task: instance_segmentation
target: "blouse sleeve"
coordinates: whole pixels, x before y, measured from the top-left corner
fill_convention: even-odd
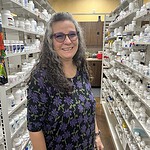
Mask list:
[[[34,74],[30,81],[28,85],[27,94],[27,126],[28,130],[34,132],[42,130],[42,126],[46,116],[47,112],[46,113],[47,108],[47,104],[48,98],[46,91],[46,86],[44,81],[44,77],[40,74],[42,73],[37,73],[39,74]]]

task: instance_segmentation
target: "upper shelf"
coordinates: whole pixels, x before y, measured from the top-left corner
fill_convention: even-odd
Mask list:
[[[119,4],[119,5],[115,10],[110,13],[110,17],[111,16],[118,14],[123,10],[127,9],[129,5],[130,2],[133,2],[137,0],[124,0],[123,2]]]
[[[49,0],[45,1],[47,0],[35,0],[34,2],[36,3],[34,4],[40,8],[49,10],[47,11],[52,14],[56,12],[55,11],[50,4],[51,3],[47,1]]]
[[[149,11],[139,16],[134,17],[134,20],[137,21],[150,21],[150,12]]]
[[[39,50],[34,51],[36,50],[31,50],[23,52],[18,53],[20,52],[16,53],[7,54],[5,57],[6,58],[17,56],[27,55],[32,54],[39,53],[41,51]]]
[[[111,40],[116,40],[117,37],[116,36],[110,37],[109,36],[105,38],[105,42],[107,42]]]
[[[106,116],[106,118],[108,122],[109,127],[112,134],[113,140],[115,144],[116,150],[123,150],[123,148],[121,144],[118,136],[117,135],[116,130],[115,132],[115,127],[117,123],[116,119],[115,119],[114,115],[112,115],[110,114],[108,109],[107,104],[105,101],[102,101],[102,105]]]
[[[9,26],[1,25],[3,26],[1,27],[6,29],[19,31],[29,34],[37,35],[42,36],[44,36],[44,33],[40,33],[31,31],[27,31],[27,30],[15,27],[11,26]]]
[[[120,26],[123,26],[129,24],[129,21],[130,23],[133,19],[136,13],[136,10],[134,10],[134,11],[127,14],[126,15],[124,18],[120,19],[115,21],[110,24],[110,28],[116,28]]]
[[[7,9],[11,11],[11,13],[13,13],[17,15],[19,17],[30,18],[34,18],[36,20],[42,21],[46,22],[46,20],[37,15],[34,11],[32,11],[25,7],[20,4],[22,3],[19,3],[14,0],[2,0],[3,2],[3,6],[1,6],[5,9]]]
[[[128,0],[124,0],[113,12],[112,11],[110,15],[118,14],[120,11],[127,7],[129,3]]]
[[[147,80],[150,81],[150,77],[143,74],[137,70],[134,69],[130,67],[125,64],[122,63],[117,60],[114,61],[116,62],[125,67],[126,67],[132,71],[136,73]]]

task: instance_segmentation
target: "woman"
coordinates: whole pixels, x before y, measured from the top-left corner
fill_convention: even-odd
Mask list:
[[[85,45],[82,33],[80,28],[78,24],[69,13],[55,13],[51,18],[48,24],[45,35],[42,50],[38,62],[31,74],[30,79],[28,83],[28,101],[27,106],[28,110],[27,119],[27,124],[30,135],[31,140],[34,150],[93,150],[95,144],[99,150],[103,149],[103,145],[100,138],[98,128],[96,123],[95,114],[95,101],[93,95],[91,91],[91,86],[89,82],[89,73],[87,63],[85,57]]]

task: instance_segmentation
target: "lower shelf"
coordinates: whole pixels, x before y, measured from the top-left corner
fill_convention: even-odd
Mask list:
[[[114,143],[115,144],[116,150],[123,150],[123,147],[121,143],[120,144],[120,140],[115,130],[115,125],[116,127],[117,122],[114,116],[113,115],[112,113],[111,115],[108,109],[107,104],[105,101],[102,101],[102,104],[106,118],[111,132]]]

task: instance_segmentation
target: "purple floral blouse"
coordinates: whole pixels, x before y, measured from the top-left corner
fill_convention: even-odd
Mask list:
[[[95,100],[92,92],[91,91],[91,86],[87,77],[85,73],[78,71],[75,77],[68,80],[71,80],[73,84],[74,89],[71,95],[67,95],[61,92],[59,92],[52,86],[48,83],[45,77],[45,71],[39,71],[34,74],[34,77],[30,81],[28,85],[28,93],[27,100],[28,98],[27,107],[27,125],[29,131],[34,132],[42,130],[44,134],[47,148],[47,150],[94,150],[94,144],[95,122]]]

